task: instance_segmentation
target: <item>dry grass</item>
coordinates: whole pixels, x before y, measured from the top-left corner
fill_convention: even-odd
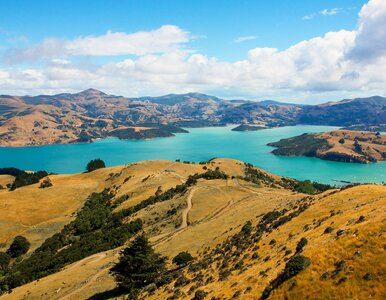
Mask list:
[[[105,169],[89,173],[70,175],[49,175],[53,185],[51,188],[39,189],[39,183],[19,188],[14,191],[0,190],[0,244],[7,245],[10,243],[13,237],[20,234],[25,236],[31,241],[33,249],[41,244],[46,238],[59,231],[62,227],[73,219],[74,214],[82,205],[91,192],[100,190],[104,188],[106,184],[105,179],[110,170]]]
[[[260,260],[244,259],[246,270],[242,273],[235,271],[224,281],[205,284],[200,288],[209,293],[208,299],[214,296],[230,299],[239,289],[241,293],[239,299],[258,299],[264,289],[285,266],[284,247],[293,251],[301,237],[306,237],[308,242],[303,254],[311,259],[312,265],[294,279],[284,284],[271,294],[271,299],[302,299],[306,298],[313,299],[381,299],[385,297],[386,265],[384,249],[386,186],[366,185],[339,191],[328,192],[308,199],[312,202],[311,206],[299,216],[270,233],[265,234],[258,243]],[[199,180],[191,196],[192,207],[188,213],[188,227],[180,228],[182,214],[187,205],[189,192],[171,200],[155,204],[134,215],[144,220],[146,231],[157,251],[171,258],[181,251],[187,251],[200,258],[205,248],[212,248],[240,230],[241,226],[250,219],[254,225],[264,213],[274,210],[291,209],[303,202],[305,195],[283,189],[261,187],[236,179],[223,180]],[[202,165],[191,165],[166,161],[146,161],[126,166],[100,170],[90,174],[68,175],[59,175],[52,178],[56,195],[64,193],[66,189],[69,196],[73,195],[74,184],[81,182],[86,196],[90,189],[109,187],[116,188],[117,196],[130,193],[130,197],[121,207],[131,206],[148,197],[160,186],[165,190],[185,180],[191,174],[203,171]],[[92,256],[57,273],[15,289],[11,294],[3,296],[2,299],[21,299],[26,296],[30,299],[85,299],[94,294],[115,288],[115,284],[108,272],[109,265],[117,259],[117,250]],[[39,194],[47,197],[50,189],[41,190],[34,186],[21,188],[11,202],[21,198],[25,193],[28,197],[23,205],[13,207],[14,214],[7,213],[7,217],[20,226],[13,218],[17,213],[23,216],[23,224],[45,224],[37,215],[47,216],[48,224],[59,218],[70,220],[71,213],[80,207],[84,199],[70,201],[57,208],[46,211],[39,205],[35,216],[32,208]],[[227,173],[236,176],[243,175],[243,164],[232,160],[222,159],[214,161],[206,167],[214,168],[218,166]],[[340,260],[345,260],[346,266],[336,279],[320,280],[322,273],[334,270],[334,264]],[[173,293],[161,288],[153,295],[148,295],[148,299],[165,299]],[[217,276],[217,269],[213,264],[212,269],[202,270],[205,276]],[[327,226],[332,226],[335,230],[329,234],[322,234]],[[0,202],[5,196],[16,192],[0,191]],[[336,238],[336,230],[342,228],[347,231],[341,236]],[[193,283],[180,288],[187,295]],[[362,279],[367,272],[373,275],[371,280]],[[344,276],[348,281],[338,284],[334,283]],[[167,215],[172,208],[176,208],[177,214]],[[16,233],[14,229],[7,229],[9,236]],[[363,214],[365,222],[355,223]],[[272,239],[276,240],[276,245],[269,245]],[[362,255],[353,255],[358,250]],[[70,197],[63,197],[59,203]],[[63,213],[66,206],[68,213]]]
[[[354,150],[355,146],[354,143],[356,138],[357,139],[367,157],[371,157],[378,161],[386,159],[382,156],[386,154],[386,135],[377,135],[372,132],[364,132],[344,130],[337,130],[335,131],[322,133],[317,136],[327,140],[327,142],[333,147],[323,153],[327,153],[331,152],[338,153],[343,153],[355,157],[363,157],[363,155],[359,153]],[[345,140],[343,144],[339,142],[341,139]]]

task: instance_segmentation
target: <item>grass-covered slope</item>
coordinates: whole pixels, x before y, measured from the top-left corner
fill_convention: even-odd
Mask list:
[[[5,190],[0,191],[0,195],[30,195],[34,190],[41,198],[61,192],[65,183],[80,179],[95,182],[94,190],[102,196],[82,196],[67,222],[67,226],[46,233],[20,261],[11,263],[10,270],[23,272],[24,267],[36,257],[32,252],[56,232],[62,231],[63,239],[45,254],[52,255],[51,262],[62,262],[63,268],[54,269],[54,273],[16,288],[9,294],[2,295],[0,299],[20,299],[24,297],[35,299],[105,299],[116,294],[116,285],[109,271],[118,258],[121,247],[112,244],[106,248],[97,249],[101,243],[96,243],[95,248],[85,247],[85,239],[99,239],[107,236],[118,237],[108,230],[128,226],[141,219],[142,229],[157,252],[168,257],[168,272],[157,286],[151,285],[142,290],[140,299],[189,299],[205,295],[205,299],[258,299],[263,296],[270,299],[297,298],[335,298],[381,298],[385,291],[382,283],[385,279],[382,238],[386,187],[379,185],[366,185],[340,190],[308,182],[300,182],[267,173],[248,164],[226,159],[215,159],[208,163],[194,164],[164,161],[147,161],[124,166],[102,169],[82,175],[52,175],[53,188],[39,189],[37,185],[26,186],[12,192]],[[189,264],[176,267],[171,259],[184,250],[190,252],[194,259]],[[24,235],[29,238],[27,229],[7,234],[10,241],[16,235]],[[58,258],[82,254],[70,262]],[[25,223],[23,210],[19,210],[20,221]],[[119,230],[115,233],[122,236],[130,231]],[[33,268],[39,268],[39,264],[28,264]],[[106,187],[110,191],[106,194],[101,193]],[[41,214],[45,208],[37,207]],[[130,234],[123,239],[130,240]]]
[[[386,136],[379,133],[369,132],[364,132],[345,130],[336,130],[336,131],[314,134],[305,134],[298,136],[281,140],[277,142],[269,143],[269,146],[279,147],[271,152],[276,155],[295,156],[305,156],[316,157],[327,160],[358,163],[373,163],[379,161],[386,160]]]

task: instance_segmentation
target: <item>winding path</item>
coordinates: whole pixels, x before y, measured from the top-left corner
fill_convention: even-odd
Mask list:
[[[159,246],[170,240],[182,232],[187,228],[189,224],[188,219],[189,211],[191,210],[192,206],[192,198],[196,190],[200,189],[200,187],[196,187],[191,189],[187,198],[187,208],[184,209],[182,213],[182,222],[179,228],[175,231],[166,235],[167,236],[162,237],[156,241],[153,245],[154,246]]]
[[[194,192],[199,188],[193,188],[190,192],[187,198],[187,208],[184,209],[182,213],[182,222],[179,228],[179,230],[186,228],[189,224],[188,223],[188,216],[190,209],[191,211],[192,205],[192,198],[194,194]]]
[[[103,268],[100,270],[89,279],[86,282],[86,283],[73,290],[67,294],[59,298],[59,300],[63,300],[72,299],[70,298],[84,289],[92,284],[94,284],[100,276],[104,273],[109,271],[110,267],[106,267],[108,268]],[[92,260],[89,262],[93,263],[98,261],[106,257],[106,253],[100,253],[85,258],[77,262],[66,269],[64,270],[68,271],[79,266],[83,264],[87,261]]]

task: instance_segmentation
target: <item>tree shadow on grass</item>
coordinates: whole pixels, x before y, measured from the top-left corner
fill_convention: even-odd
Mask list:
[[[87,299],[90,300],[104,300],[109,299],[114,297],[118,297],[124,294],[124,291],[121,289],[117,287],[117,288],[99,293],[96,294]]]

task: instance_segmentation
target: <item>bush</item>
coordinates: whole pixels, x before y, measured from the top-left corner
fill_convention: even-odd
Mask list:
[[[308,242],[308,240],[306,238],[302,237],[298,243],[296,249],[296,253],[298,253],[302,251],[304,247]]]
[[[50,179],[49,178],[45,178],[47,179],[44,179],[41,183],[39,188],[47,188],[53,186],[53,185]]]
[[[185,251],[183,252],[181,252],[173,258],[172,262],[179,266],[182,265],[184,265],[193,260],[193,258],[191,254],[189,252]]]
[[[243,226],[241,230],[241,232],[242,232],[248,235],[252,232],[253,226],[252,228],[252,223],[249,221],[247,221]]]
[[[0,252],[0,269],[6,269],[8,267],[11,260],[11,256],[8,254],[4,252]]]
[[[13,242],[10,246],[8,250],[7,249],[7,254],[8,254],[13,258],[15,258],[27,253],[30,247],[30,243],[29,242],[25,237],[21,236],[16,236]]]
[[[103,168],[105,168],[105,164],[104,161],[98,158],[98,159],[91,160],[87,165],[86,168],[87,172],[91,172],[98,169]]]
[[[148,240],[144,235],[140,235],[132,242],[130,246],[126,248],[121,252],[121,256],[118,263],[110,270],[118,283],[118,286],[128,292],[130,299],[136,298],[141,288],[142,288],[152,283],[156,283],[158,279],[160,279],[165,271],[166,258],[156,253],[150,244]]]
[[[193,296],[192,300],[201,300],[205,299],[205,298],[207,294],[206,292],[199,290],[198,289],[195,293],[194,298]]]
[[[296,255],[293,257],[287,262],[285,267],[283,271],[278,276],[278,277],[271,282],[270,286],[266,287],[262,294],[261,299],[267,299],[272,291],[273,290],[277,288],[283,283],[289,279],[295,276],[299,273],[307,268],[311,263],[310,259],[304,256],[300,255]]]
[[[324,234],[326,234],[330,233],[334,230],[333,227],[329,226],[325,228],[327,229],[324,230]]]

